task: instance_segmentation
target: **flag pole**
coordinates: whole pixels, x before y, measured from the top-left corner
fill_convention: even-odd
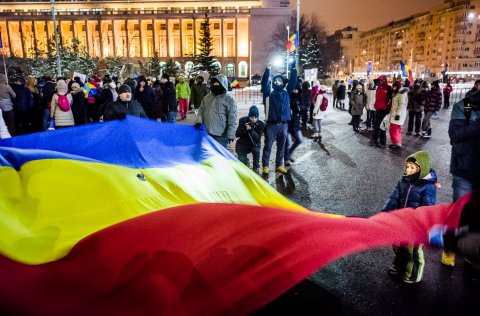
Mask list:
[[[286,63],[286,76],[288,80],[289,70],[289,49],[287,46]],[[287,25],[287,41],[289,41],[290,40],[289,25]]]
[[[299,55],[300,37],[300,32],[299,28],[300,24],[300,0],[297,0],[297,10],[296,29],[296,38],[298,45],[298,47],[296,47],[296,53],[295,51],[296,60],[295,60],[297,72],[298,71],[299,65]]]

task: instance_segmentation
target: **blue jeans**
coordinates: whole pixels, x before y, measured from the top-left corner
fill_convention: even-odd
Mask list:
[[[167,122],[175,122],[176,120],[177,112],[168,112],[167,115]]]
[[[303,136],[301,132],[301,130],[299,130],[292,133],[293,134],[288,134],[286,139],[285,146],[285,160],[291,160],[291,155],[296,148],[303,142]],[[292,137],[295,141],[292,145]]]
[[[456,201],[461,197],[464,195],[473,191],[473,182],[464,178],[457,176],[453,176],[452,186],[453,188],[453,200]]]
[[[215,141],[216,141],[221,145],[226,148],[228,148],[228,142],[227,137],[222,135],[223,136],[218,136],[209,134],[211,137],[215,139]]]
[[[49,126],[50,116],[50,110],[48,109],[43,109],[42,121],[42,125],[43,131],[45,131],[47,130]]]
[[[268,167],[269,165],[270,155],[274,140],[277,142],[276,162],[276,166],[283,166],[283,161],[285,149],[285,144],[288,132],[288,125],[285,121],[285,123],[267,123],[265,130],[265,136],[264,147],[262,157],[262,167]]]

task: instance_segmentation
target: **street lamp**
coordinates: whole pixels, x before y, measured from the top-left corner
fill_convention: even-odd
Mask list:
[[[60,54],[58,40],[58,36],[56,22],[55,7],[54,9],[55,0],[51,0],[52,10],[52,16],[54,27],[54,38],[56,50],[57,73],[57,77],[61,77],[62,76],[61,67]]]

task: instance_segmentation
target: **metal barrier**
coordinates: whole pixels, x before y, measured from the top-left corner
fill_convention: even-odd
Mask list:
[[[259,86],[251,86],[253,87],[240,88],[236,88],[232,89],[229,93],[234,97],[237,102],[253,104],[259,105],[262,104],[262,92],[260,92],[260,90]]]

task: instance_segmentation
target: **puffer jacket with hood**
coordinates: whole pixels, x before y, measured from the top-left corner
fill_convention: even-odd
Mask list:
[[[394,191],[391,195],[382,211],[389,211],[409,207],[416,208],[422,206],[434,205],[436,202],[436,188],[437,176],[435,171],[431,169],[432,163],[430,156],[427,151],[420,151],[413,154],[407,158],[407,161],[414,161],[420,168],[418,179],[414,180],[409,180],[404,176],[397,184]]]
[[[6,77],[4,74],[0,74],[0,109],[5,112],[13,110],[13,104],[11,100],[12,99],[16,98],[16,95],[12,88],[7,84]]]
[[[272,80],[272,86],[273,90],[268,95],[266,101],[266,114],[265,121],[268,123],[285,123],[291,120],[290,97],[294,89],[297,85],[297,78],[298,78],[296,69],[292,67],[290,74],[292,79],[287,83],[286,79],[279,75],[275,76]],[[264,71],[263,77],[269,78],[272,69],[268,68]],[[282,80],[283,84],[281,85],[275,85],[274,82],[279,78]],[[261,88],[265,90],[269,87],[266,86]],[[264,81],[262,78],[262,82]]]
[[[197,122],[203,123],[208,133],[215,136],[221,136],[226,135],[226,138],[231,140],[235,139],[235,134],[237,127],[237,105],[235,99],[227,93],[228,89],[228,80],[224,75],[220,74],[213,77],[222,85],[225,90],[223,94],[215,95],[212,91],[204,97],[199,108],[197,118]]]
[[[427,95],[426,86],[415,84],[413,90],[409,91],[407,110],[410,112],[415,112],[419,113],[423,112],[425,105]]]
[[[435,112],[440,110],[442,103],[442,93],[439,87],[434,85],[433,85],[430,90],[427,94],[425,109],[424,108],[425,112]]]
[[[190,98],[191,90],[189,84],[186,82],[184,77],[180,76],[178,79],[178,83],[176,85],[176,95],[177,99],[186,99]]]
[[[55,126],[57,127],[74,126],[75,124],[73,114],[71,107],[73,102],[72,96],[68,92],[68,86],[64,80],[58,80],[57,85],[57,93],[55,93],[52,99],[51,106],[51,112],[50,116],[55,119]],[[58,101],[59,95],[66,95],[69,103],[70,107],[68,111],[62,111],[58,106]]]
[[[403,87],[399,86],[399,89],[397,93],[393,95],[391,106],[390,115],[390,124],[402,125],[404,124],[407,114],[408,95],[409,89],[408,87]]]
[[[391,94],[392,92],[391,87],[388,85],[386,76],[383,75],[379,77],[380,83],[376,91],[376,95],[375,102],[374,106],[377,111],[385,110],[389,110]]]

